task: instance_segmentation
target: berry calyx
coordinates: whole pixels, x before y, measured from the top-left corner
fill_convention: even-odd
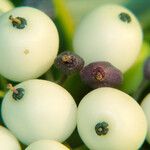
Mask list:
[[[24,29],[27,24],[27,23],[26,19],[25,19],[21,17],[13,17],[11,14],[9,17],[9,20],[11,20],[13,27],[17,28],[18,29]]]
[[[64,55],[63,57],[62,55],[62,61],[65,63],[72,63],[73,62],[73,58],[72,57],[68,55]]]
[[[97,134],[97,135],[101,136],[102,135],[106,135],[107,134],[109,130],[108,125],[109,127],[108,123],[104,122],[100,122],[98,123],[97,123],[95,127],[95,131]]]
[[[17,88],[16,90],[16,88],[11,85],[13,84],[8,84],[7,87],[9,89],[13,92],[12,96],[14,100],[15,99],[17,101],[22,99],[25,93],[25,90],[22,88]]]
[[[131,22],[131,18],[130,15],[124,12],[120,13],[119,16],[120,20],[126,23],[130,23]]]
[[[103,81],[105,77],[105,73],[102,67],[98,67],[93,70],[93,74],[94,78],[98,81]]]

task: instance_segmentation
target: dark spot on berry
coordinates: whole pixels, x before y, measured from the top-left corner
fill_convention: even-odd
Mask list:
[[[27,49],[25,49],[24,52],[25,55],[29,54],[29,50]]]
[[[11,14],[9,17],[10,21],[11,20],[13,27],[17,28],[18,29],[24,29],[26,27],[27,23],[26,19],[25,19],[21,17],[16,17],[14,18]]]
[[[130,15],[124,12],[120,13],[119,16],[120,20],[126,23],[130,23],[131,22],[131,18]]]
[[[105,135],[107,134],[109,130],[108,125],[109,127],[108,123],[104,122],[98,122],[100,123],[96,124],[95,129],[96,134],[100,136]]]
[[[25,90],[22,88],[18,88],[16,89],[17,93],[14,93],[13,91],[13,95],[12,95],[15,100],[17,101],[22,99],[25,93]]]

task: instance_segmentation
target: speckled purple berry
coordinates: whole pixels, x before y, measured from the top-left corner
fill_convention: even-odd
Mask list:
[[[63,52],[56,57],[58,58],[56,58],[54,63],[56,67],[57,68],[62,72],[67,75],[70,74],[78,72],[82,69],[84,65],[84,61],[81,57],[74,53],[69,51],[64,51],[66,52]]]
[[[95,62],[91,63],[83,68],[80,72],[80,75],[83,82],[84,80],[85,84],[86,84],[92,88],[107,87],[115,87],[119,86],[122,82],[123,78],[123,75],[121,71],[115,67],[110,63],[109,62],[105,62],[101,61],[103,62]]]

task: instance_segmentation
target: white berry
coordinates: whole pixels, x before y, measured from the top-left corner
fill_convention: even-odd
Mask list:
[[[65,89],[58,85],[52,82],[43,80],[33,79],[35,80],[30,80],[23,82],[19,84],[15,87],[16,90],[20,88],[24,89],[24,94],[21,99],[15,99],[11,96],[13,96],[13,92],[9,90],[4,99],[2,105],[2,116],[4,121],[6,125],[14,134],[21,142],[27,145],[33,142],[38,140],[45,139],[56,140],[62,142],[66,140],[71,134],[75,128],[76,124],[76,113],[77,109],[75,101],[72,97]]]
[[[56,141],[46,140],[39,140],[41,141],[37,141],[29,145],[25,150],[69,150],[67,147],[60,143]]]
[[[127,9],[121,6],[113,4],[112,5],[108,4],[110,5],[103,5],[96,9],[87,16],[79,25],[75,33],[74,42],[74,46],[75,52],[85,59],[86,64],[90,63],[94,61],[108,61],[111,63],[123,72],[124,72],[129,69],[136,59],[139,53],[141,47],[142,41],[142,32],[141,27],[138,21],[134,15]]]
[[[148,125],[148,130],[146,139],[150,145],[150,94],[148,94],[143,100],[141,106],[146,116]]]
[[[6,13],[0,17],[0,74],[7,78],[11,80],[18,81],[22,81],[39,77],[49,69],[53,63],[58,51],[58,47],[59,41],[57,29],[51,19],[45,14],[39,10],[34,8],[26,7],[18,7]],[[16,26],[12,26],[16,23],[17,16],[22,18],[27,22],[24,24],[19,22]],[[22,25],[22,29],[18,28]]]
[[[3,14],[3,13],[8,11],[14,8],[14,6],[10,0],[0,0],[0,15]]]
[[[78,107],[77,124],[78,130],[81,137],[85,144],[92,150],[129,150],[137,150],[142,144],[145,138],[147,130],[147,126],[146,119],[144,113],[141,108],[135,100],[123,92],[116,89],[110,88],[100,88],[91,92],[84,97]]]
[[[0,127],[0,149],[3,150],[21,150],[20,144],[19,143],[16,138],[12,135],[10,131],[5,128],[1,126]]]

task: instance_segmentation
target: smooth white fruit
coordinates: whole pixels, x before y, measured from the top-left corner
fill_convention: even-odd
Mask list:
[[[149,144],[150,142],[150,94],[148,94],[143,100],[141,106],[146,116],[148,125],[148,130],[146,139],[148,142]]]
[[[142,32],[141,27],[138,21],[134,15],[127,9],[119,5],[112,4],[112,5],[108,4],[110,5],[103,5],[96,9],[87,16],[79,25],[75,33],[74,39],[73,43],[75,52],[85,59],[86,64],[96,61],[108,61],[111,63],[123,72],[127,71],[129,69],[136,59],[139,53],[141,47],[142,41]],[[120,19],[120,13],[124,13],[128,15],[125,17],[126,21],[126,22],[125,22]],[[127,19],[132,19],[130,20]]]
[[[29,145],[25,150],[69,150],[67,147],[60,143],[56,141],[46,140],[39,140],[41,141],[37,141]]]
[[[2,105],[2,117],[6,125],[14,134],[21,142],[27,145],[38,140],[45,139],[56,140],[62,142],[66,140],[72,133],[76,126],[76,115],[77,107],[74,100],[70,94],[66,90],[60,86],[52,82],[43,80],[33,79],[35,80],[29,80],[19,84],[14,88],[22,88],[26,91],[22,99],[16,101],[12,96],[12,92],[8,90],[8,92],[4,98]]]
[[[113,3],[118,4],[123,4],[128,2],[130,0],[112,0],[114,1],[110,0],[87,0],[89,1],[85,0],[64,0],[67,7],[70,13],[73,18],[74,22],[77,24],[81,21],[84,16],[92,10],[96,8],[97,6],[101,6],[101,5]]]
[[[81,137],[85,144],[92,150],[137,150],[142,144],[145,138],[147,130],[147,124],[145,116],[143,110],[133,98],[119,90],[106,87],[108,88],[100,88],[93,91],[86,95],[82,100],[78,107],[77,124],[78,130]],[[98,135],[95,130],[95,126],[99,123],[103,123],[101,122],[106,122],[108,125],[108,131],[106,135]]]
[[[21,150],[20,144],[19,143],[15,137],[10,133],[10,131],[5,128],[1,126],[0,127],[0,149],[3,150]]]
[[[3,13],[8,11],[14,8],[14,6],[10,0],[0,0],[0,15],[3,14]]]
[[[22,81],[39,77],[49,69],[53,63],[58,51],[58,47],[59,41],[57,29],[51,19],[45,14],[39,10],[34,8],[26,7],[18,7],[8,12],[1,16],[0,17],[0,70],[0,74],[7,78],[11,80],[18,81]],[[22,29],[18,29],[15,27],[13,27],[12,22],[9,18],[11,15],[15,18],[16,17],[21,17],[27,20],[27,25]]]

